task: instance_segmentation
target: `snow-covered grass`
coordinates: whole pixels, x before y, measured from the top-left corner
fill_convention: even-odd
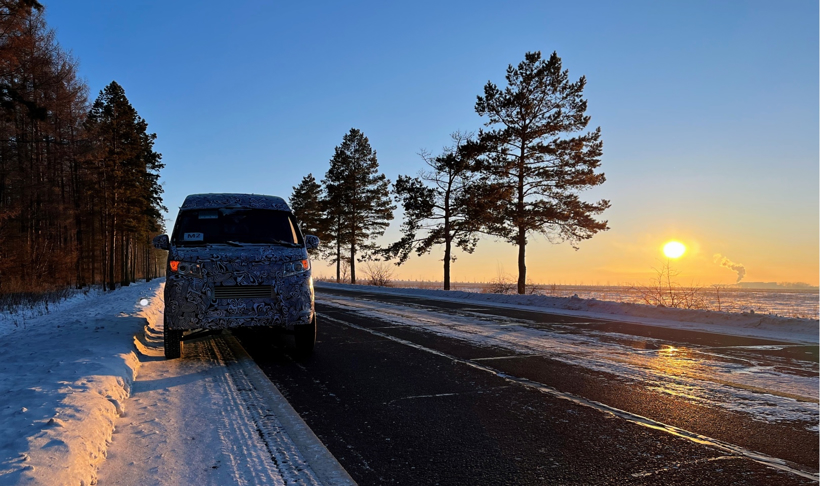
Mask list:
[[[103,292],[100,286],[77,289],[67,289],[36,295],[8,295],[0,296],[0,336],[17,328],[25,327],[30,320],[58,311],[68,310],[74,307],[97,297]]]
[[[139,366],[132,337],[146,325],[138,302],[143,298],[155,298],[162,281],[136,284],[107,294],[95,293],[79,294],[57,305],[58,313],[52,305],[50,313],[40,316],[25,314],[24,324],[7,315],[2,321],[0,349],[0,483],[38,485],[90,485],[94,481],[97,465],[104,460],[107,444],[111,439],[116,418],[123,413],[123,403],[128,396]]]
[[[817,319],[790,318],[766,314],[725,312],[655,307],[643,304],[623,303],[573,297],[553,297],[541,295],[508,295],[426,289],[392,288],[316,282],[316,288],[341,289],[371,292],[486,305],[537,311],[547,311],[551,313],[597,319],[623,321],[668,328],[695,330],[740,336],[782,340],[787,342],[817,344],[820,336],[820,324]]]

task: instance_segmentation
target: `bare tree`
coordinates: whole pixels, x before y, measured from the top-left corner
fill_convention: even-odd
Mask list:
[[[498,212],[494,211],[497,201],[503,197],[499,188],[484,181],[476,170],[474,144],[470,141],[471,134],[456,132],[451,135],[453,146],[445,147],[442,154],[435,157],[423,150],[420,155],[429,169],[421,171],[417,177],[399,176],[393,188],[395,200],[404,207],[404,220],[401,227],[402,238],[385,249],[382,253],[388,258],[398,258],[397,266],[403,264],[414,251],[420,256],[431,251],[434,245],[443,245],[443,290],[450,290],[451,272],[451,263],[457,259],[452,250],[454,246],[467,253],[473,253],[478,242],[478,234],[493,221]]]
[[[392,279],[394,271],[394,267],[389,263],[382,261],[367,261],[364,265],[364,272],[366,279],[368,285],[383,287],[388,287],[392,286]]]

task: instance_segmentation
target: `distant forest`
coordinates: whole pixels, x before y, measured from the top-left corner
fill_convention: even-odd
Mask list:
[[[31,293],[98,284],[109,290],[143,278],[152,278],[164,272],[164,262],[150,244],[152,236],[162,232],[162,189],[158,182],[162,158],[153,148],[156,135],[148,132],[147,125],[127,99],[123,87],[112,81],[92,104],[88,102],[88,88],[77,75],[77,62],[61,48],[45,21],[42,5],[35,0],[0,0],[0,294]]]

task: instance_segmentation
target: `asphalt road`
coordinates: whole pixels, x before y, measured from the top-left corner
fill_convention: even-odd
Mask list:
[[[299,414],[359,484],[452,484],[817,484],[818,436],[799,424],[761,422],[743,414],[697,404],[675,396],[659,393],[609,374],[572,366],[543,356],[521,355],[507,349],[488,348],[360,315],[356,311],[321,305],[321,296],[352,295],[345,291],[317,289],[320,332],[316,352],[309,358],[296,357],[289,337],[257,332],[236,332],[242,343]],[[681,346],[727,347],[758,345],[772,342],[733,338],[703,333],[664,330],[613,322],[594,323],[595,329],[616,331],[618,338],[647,335]],[[480,311],[503,318],[527,319],[534,326],[573,321],[568,317],[514,310],[485,308]],[[460,310],[461,304],[358,293],[356,297],[424,307],[447,313]],[[755,350],[762,354],[785,354],[816,361],[816,348],[791,347],[780,350]],[[717,440],[710,445],[680,435],[698,434]],[[771,457],[783,460],[784,469],[765,464]],[[751,450],[769,456],[762,462],[751,459]]]

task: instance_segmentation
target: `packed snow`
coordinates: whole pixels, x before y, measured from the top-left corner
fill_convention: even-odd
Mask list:
[[[253,484],[353,484],[348,476],[230,335],[184,344],[184,359],[165,360],[162,346],[162,280],[132,285],[113,292],[82,295],[51,309],[51,314],[6,317],[0,351],[0,477],[2,485],[155,485],[187,484],[210,485]]]
[[[636,323],[660,327],[701,331],[747,337],[755,337],[796,343],[817,344],[820,340],[820,322],[816,319],[791,318],[766,314],[725,312],[658,307],[642,304],[623,303],[573,297],[553,297],[541,295],[510,295],[424,289],[395,288],[316,282],[314,287],[381,293],[429,299],[478,304],[543,312],[547,310],[553,314]]]

